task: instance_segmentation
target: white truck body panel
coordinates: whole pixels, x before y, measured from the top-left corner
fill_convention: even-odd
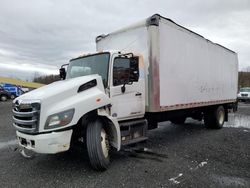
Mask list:
[[[119,150],[120,148],[121,139],[119,125],[116,119],[111,117],[107,114],[101,111],[99,108],[101,108],[111,103],[110,99],[105,93],[103,85],[101,76],[95,74],[87,76],[74,78],[62,81],[55,82],[32,91],[20,96],[13,101],[14,105],[17,100],[21,103],[32,103],[32,101],[39,101],[41,107],[40,114],[42,114],[39,118],[39,127],[38,131],[42,133],[43,132],[54,131],[68,128],[76,125],[82,116],[91,111],[94,110],[99,109],[99,113],[100,116],[106,116],[113,124],[111,128],[114,132],[115,140],[110,143]],[[40,153],[56,153],[68,150],[70,146],[70,142],[72,133],[72,130],[60,131],[62,132],[44,134],[40,135],[27,135],[17,131],[17,137],[25,138],[28,144],[25,148]],[[66,126],[53,128],[49,129],[45,129],[45,124],[48,117],[52,115],[70,109],[74,109],[74,115],[72,121],[68,124]],[[94,79],[98,80],[97,81],[97,86],[82,92],[78,92],[78,88],[82,85]],[[31,140],[35,141],[36,145],[32,147],[30,143]],[[24,147],[20,141],[19,144]]]
[[[25,103],[25,101],[39,100],[41,103],[41,110],[40,114],[44,114],[40,117],[39,124],[42,126],[39,126],[39,132],[45,132],[49,130],[44,129],[44,126],[48,117],[49,116],[67,110],[71,109],[75,109],[74,117],[71,122],[67,125],[62,128],[66,128],[71,126],[76,125],[82,116],[90,111],[97,109],[111,103],[109,98],[105,93],[102,82],[102,78],[98,75],[91,75],[89,76],[79,77],[53,83],[42,87],[22,95],[14,100],[14,104],[17,99],[20,103]],[[97,81],[97,87],[91,88],[83,92],[77,93],[79,86],[94,79],[98,80]],[[58,127],[50,130],[51,131],[58,130],[62,127]]]
[[[236,54],[230,51],[184,29],[171,22],[166,21],[162,19],[159,25],[159,39],[160,59],[159,63],[160,97],[160,106],[174,106],[193,103],[212,102],[216,102],[226,100],[232,100],[236,99],[237,91],[237,81],[238,73],[237,58]]]
[[[155,15],[156,18],[159,19],[158,23],[148,24],[148,20],[128,28],[97,38],[97,51],[110,49],[119,50],[122,52],[130,52],[142,54],[144,58],[146,69],[146,111],[151,112],[155,112],[172,110],[227,103],[236,101],[237,95],[238,67],[237,54],[234,52],[210,41],[199,35],[179,25],[168,19]]]

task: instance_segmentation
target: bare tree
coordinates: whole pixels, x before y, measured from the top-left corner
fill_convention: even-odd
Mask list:
[[[239,72],[239,76],[238,83],[239,88],[244,87],[250,87],[250,71],[248,72]]]
[[[60,79],[59,75],[46,75],[44,76],[39,76],[34,78],[33,81],[34,82],[45,84],[49,84],[56,81],[60,80]]]

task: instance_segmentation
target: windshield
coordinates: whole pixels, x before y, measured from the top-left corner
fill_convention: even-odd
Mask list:
[[[103,81],[104,87],[107,87],[108,75],[108,67],[110,54],[108,53],[100,53],[102,54],[97,54],[71,60],[69,65],[67,69],[67,74],[66,79],[68,79],[83,76],[95,74],[97,74],[101,76]]]
[[[241,87],[240,92],[250,92],[250,88],[242,88]]]

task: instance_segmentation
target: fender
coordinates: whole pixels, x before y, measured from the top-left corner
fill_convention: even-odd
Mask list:
[[[108,114],[106,110],[104,109],[98,109],[97,112],[99,116],[102,116],[106,118],[111,121],[112,125],[111,127],[112,133],[114,137],[114,139],[111,143],[113,147],[114,146],[117,150],[118,151],[120,150],[121,146],[121,138],[120,127],[118,122],[116,118],[114,118]]]

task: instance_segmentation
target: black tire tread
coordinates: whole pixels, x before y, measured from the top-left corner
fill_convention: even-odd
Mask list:
[[[94,169],[99,171],[103,171],[107,169],[109,165],[109,158],[105,158],[102,152],[100,142],[101,144],[101,136],[97,136],[101,134],[102,124],[103,123],[99,120],[95,120],[97,121],[90,122],[87,127],[87,136],[86,134],[87,147],[89,158],[91,165]]]
[[[220,125],[217,118],[219,111],[222,110],[224,111],[224,118],[225,116],[225,110],[223,106],[218,106],[218,107],[211,109],[205,112],[204,117],[204,123],[206,127],[206,128],[211,129],[220,129],[224,126],[222,125]]]

